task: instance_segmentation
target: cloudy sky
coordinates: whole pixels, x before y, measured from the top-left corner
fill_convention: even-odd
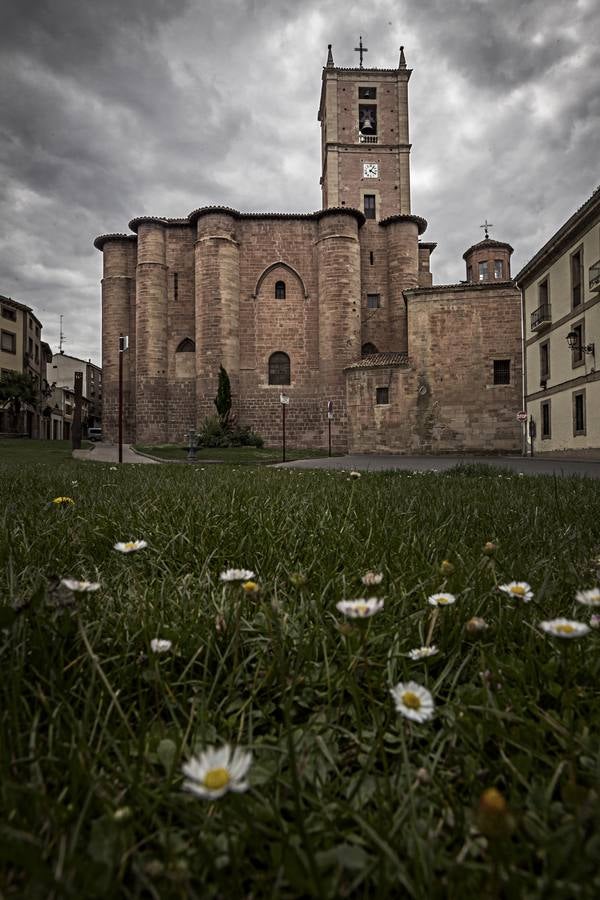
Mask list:
[[[435,281],[443,283],[463,279],[462,251],[483,236],[479,227],[486,217],[494,226],[492,236],[512,243],[514,274],[598,185],[600,112],[597,0],[225,0],[0,0],[0,292],[31,305],[44,324],[44,338],[57,350],[59,314],[64,314],[65,352],[99,361],[101,255],[91,244],[99,233],[127,231],[127,222],[136,215],[183,216],[202,205],[221,204],[244,210],[311,211],[320,208],[320,134],[316,118],[322,69],[331,42],[336,66],[356,66],[359,34],[368,48],[364,66],[395,68],[401,43],[413,73],[410,83],[413,211],[430,222],[424,239],[439,242],[432,260]]]

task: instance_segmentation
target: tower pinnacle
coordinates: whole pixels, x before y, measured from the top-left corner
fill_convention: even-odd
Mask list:
[[[400,55],[398,68],[401,69],[406,69],[407,67],[404,52],[404,46],[400,46]]]
[[[328,44],[328,53],[326,67],[330,68],[334,67],[334,64],[332,52],[332,44]]]

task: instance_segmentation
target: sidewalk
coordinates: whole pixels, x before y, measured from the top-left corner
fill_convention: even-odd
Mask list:
[[[100,442],[94,444],[90,449],[84,450],[74,450],[72,456],[77,459],[86,461],[108,463],[118,465],[118,445],[105,442]],[[158,460],[147,457],[136,453],[129,444],[123,444],[123,463],[136,464],[159,464]]]

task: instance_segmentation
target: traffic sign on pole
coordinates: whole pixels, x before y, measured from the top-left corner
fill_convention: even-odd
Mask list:
[[[520,411],[517,415],[516,417],[519,422],[523,422],[527,421],[527,412],[525,411]]]

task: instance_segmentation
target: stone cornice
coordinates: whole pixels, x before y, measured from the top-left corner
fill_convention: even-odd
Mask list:
[[[338,214],[349,215],[355,218],[360,226],[366,221],[362,211],[349,207],[333,207],[309,213],[263,212],[244,213],[232,208],[220,206],[207,206],[195,210],[189,214],[188,220],[193,226],[201,216],[217,213],[226,214],[237,220],[267,219],[282,220],[296,220],[300,221],[313,220],[318,220],[328,215]]]
[[[421,295],[427,296],[439,292],[479,292],[502,289],[505,291],[510,288],[515,294],[519,293],[514,281],[494,281],[478,283],[462,282],[453,284],[431,285],[433,286],[407,289],[403,291],[405,297]]]

